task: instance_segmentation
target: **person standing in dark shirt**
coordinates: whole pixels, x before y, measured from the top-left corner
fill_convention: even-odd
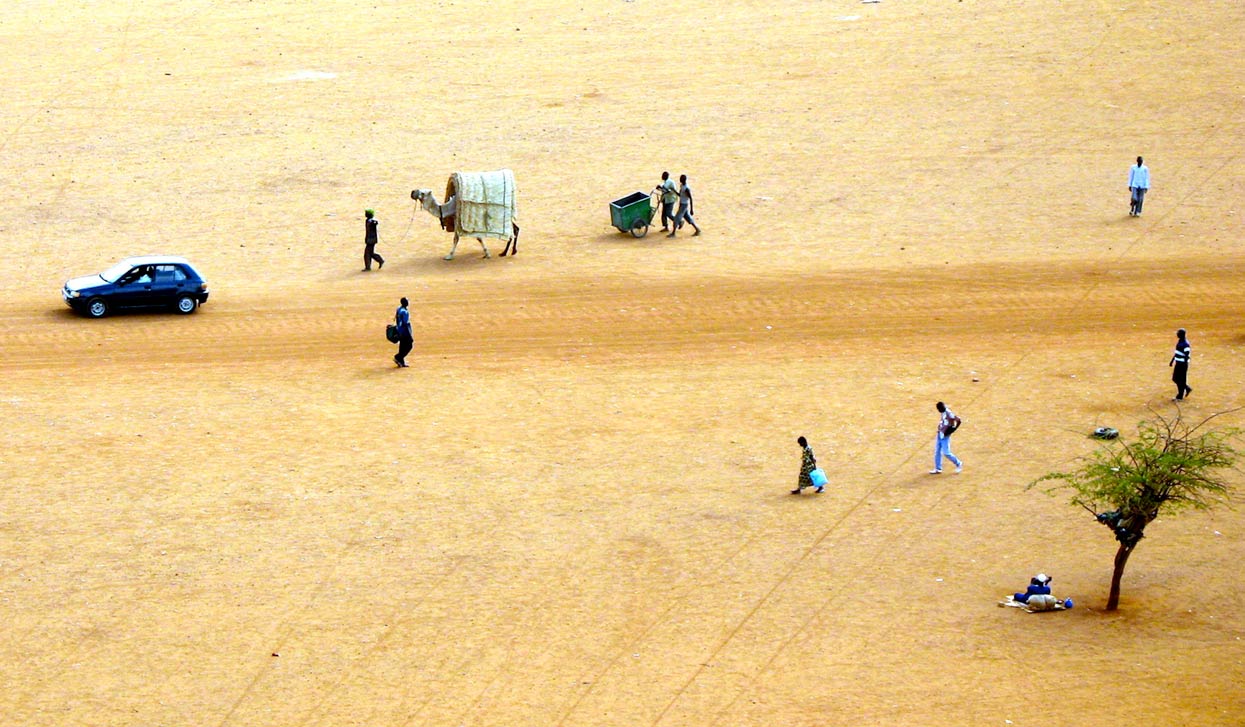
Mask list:
[[[365,248],[363,256],[364,266],[363,271],[371,271],[371,263],[373,259],[378,263],[378,269],[382,269],[385,261],[380,255],[375,252],[375,247],[378,241],[378,222],[374,217],[374,211],[368,208],[365,212]]]
[[[1191,355],[1191,348],[1186,336],[1186,329],[1180,328],[1176,333],[1178,339],[1169,366],[1173,368],[1172,379],[1177,388],[1177,394],[1174,400],[1181,401],[1193,391],[1187,384],[1188,367]]]

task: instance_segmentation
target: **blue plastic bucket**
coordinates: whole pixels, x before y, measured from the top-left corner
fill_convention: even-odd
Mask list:
[[[815,487],[824,487],[828,481],[826,475],[823,470],[819,468],[816,468],[810,472],[810,480]]]

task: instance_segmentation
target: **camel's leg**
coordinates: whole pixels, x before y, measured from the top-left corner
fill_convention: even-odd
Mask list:
[[[476,238],[481,245],[484,253],[483,258],[490,258],[491,256],[486,244],[482,238]]]
[[[453,260],[455,253],[457,247],[459,242],[459,236],[456,231],[454,235],[453,240],[451,251],[442,259],[447,260]]]
[[[507,241],[507,245],[501,256],[505,257],[510,251],[513,243],[513,253],[517,256],[517,244],[519,233],[519,227],[516,223],[512,223],[513,231],[513,237]]]

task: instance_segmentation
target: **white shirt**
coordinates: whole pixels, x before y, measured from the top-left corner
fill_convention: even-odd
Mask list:
[[[946,438],[946,431],[950,425],[950,420],[956,415],[949,409],[947,409],[941,413],[940,421],[938,427],[938,439]]]
[[[1129,183],[1129,188],[1137,188],[1148,189],[1150,186],[1150,180],[1148,167],[1143,164],[1134,166],[1130,168]]]
[[[673,204],[678,202],[679,197],[675,182],[670,179],[666,179],[657,186],[661,191],[662,202],[669,204]]]

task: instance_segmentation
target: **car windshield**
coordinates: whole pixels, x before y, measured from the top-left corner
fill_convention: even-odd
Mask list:
[[[100,273],[100,277],[105,281],[109,283],[114,283],[131,269],[131,265],[123,261],[112,266],[105,271]]]

